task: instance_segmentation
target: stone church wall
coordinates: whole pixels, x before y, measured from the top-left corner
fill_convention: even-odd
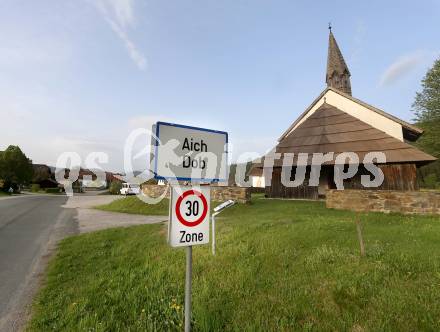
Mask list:
[[[251,188],[226,186],[211,186],[211,200],[221,202],[226,200],[231,199],[240,203],[246,203],[250,202],[251,196]],[[170,192],[168,186],[154,185],[143,185],[142,188],[143,192],[147,195],[154,198],[160,197],[164,193],[165,189],[167,192],[165,197],[169,198]]]
[[[326,196],[326,207],[329,208],[358,211],[366,212],[371,211],[384,212],[386,213],[395,212],[407,214],[436,214],[440,215],[440,192],[420,191],[399,191],[377,190],[328,190]]]

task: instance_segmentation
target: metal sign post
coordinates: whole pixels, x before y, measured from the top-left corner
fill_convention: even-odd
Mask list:
[[[212,216],[212,254],[215,255],[216,248],[215,229],[215,218],[220,212],[229,207],[235,204],[235,201],[231,200],[229,200],[225,202],[214,208],[214,212],[215,212]]]
[[[209,244],[210,196],[210,186],[200,185],[202,183],[220,182],[227,181],[228,177],[227,155],[228,151],[228,136],[226,132],[163,122],[157,122],[153,127],[155,135],[152,141],[154,160],[150,166],[154,174],[155,179],[171,181],[197,181],[199,185],[187,186],[180,186],[176,183],[170,183],[170,200],[168,232],[168,243],[173,247],[186,247],[185,301],[184,315],[185,319],[184,326],[186,332],[191,332],[191,302],[192,280],[192,245]]]
[[[211,223],[212,227],[212,254],[215,255],[216,245],[215,240],[215,216],[220,213],[218,212],[216,212],[212,215],[212,219]]]
[[[185,323],[185,327],[184,331],[186,332],[190,332],[191,328],[191,307],[192,285],[192,246],[188,246],[186,249],[186,268],[185,291],[185,306],[184,310],[185,320],[184,325]]]

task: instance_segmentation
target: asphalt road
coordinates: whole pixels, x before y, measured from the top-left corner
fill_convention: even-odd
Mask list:
[[[44,270],[45,262],[53,249],[57,241],[67,235],[77,233],[76,209],[62,207],[67,201],[67,196],[34,195],[0,199],[0,331],[15,331],[21,329],[24,321],[29,313],[29,305],[39,282],[39,276]]]

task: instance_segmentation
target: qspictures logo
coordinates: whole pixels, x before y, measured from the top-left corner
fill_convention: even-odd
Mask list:
[[[117,176],[120,181],[140,185],[154,178],[159,163],[167,175],[163,180],[165,184],[177,181],[183,181],[194,184],[218,182],[223,183],[229,181],[229,153],[233,148],[233,144],[225,142],[221,153],[213,153],[208,142],[190,137],[173,138],[162,140],[157,136],[156,132],[143,128],[138,128],[130,133],[125,142],[124,149],[124,164],[123,175]],[[254,152],[246,152],[239,155],[234,178],[234,184],[243,187],[248,187],[252,185],[248,175],[249,161],[252,168],[260,169],[265,182],[265,186],[271,186],[275,170],[281,173],[281,182],[284,187],[290,188],[302,186],[318,187],[323,176],[323,170],[332,169],[332,179],[337,190],[343,190],[345,181],[360,175],[360,184],[366,188],[376,188],[382,185],[384,178],[384,174],[378,165],[386,163],[386,157],[384,153],[379,151],[366,153],[362,158],[355,152],[329,153],[279,153],[273,150],[260,157]],[[56,165],[56,179],[64,188],[66,195],[70,196],[74,194],[74,184],[79,180],[82,158],[77,152],[64,152],[58,157]],[[98,184],[103,184],[106,180],[104,166],[110,159],[109,155],[103,152],[91,152],[84,160],[84,166],[96,176],[87,175]],[[134,143],[141,138],[149,143],[145,147],[144,151],[148,157],[145,162],[148,166],[146,170],[137,174],[133,169]],[[141,189],[136,197],[150,204],[155,204],[159,202],[165,197],[165,193],[159,197],[149,197]],[[187,169],[185,179],[175,174],[175,169]],[[166,162],[160,163],[163,155]]]

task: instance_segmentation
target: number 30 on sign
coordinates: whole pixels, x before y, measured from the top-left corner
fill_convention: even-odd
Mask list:
[[[189,186],[172,186],[171,207],[169,229],[169,242],[172,247],[176,247],[197,245],[209,243],[209,222],[210,200],[210,186],[193,187]]]

